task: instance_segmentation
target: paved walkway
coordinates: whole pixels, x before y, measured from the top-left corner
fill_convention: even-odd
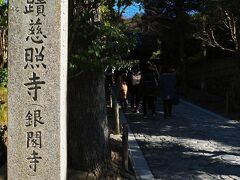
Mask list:
[[[186,102],[182,101],[179,105],[174,106],[174,113],[172,118],[168,120],[163,120],[163,115],[161,111],[162,107],[159,107],[157,116],[146,119],[142,119],[142,114],[136,114],[129,112],[125,113],[126,118],[135,137],[141,149],[149,167],[155,179],[171,180],[172,179],[176,180],[201,179],[205,180],[228,179],[240,179],[240,123],[235,121],[226,119],[213,113]]]

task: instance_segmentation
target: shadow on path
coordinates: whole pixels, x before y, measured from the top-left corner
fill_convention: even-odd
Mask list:
[[[240,179],[240,126],[238,122],[218,117],[204,111],[188,104],[181,103],[181,104],[175,107],[174,116],[168,120],[164,120],[161,113],[161,106],[157,108],[159,112],[156,117],[150,117],[147,119],[143,119],[141,114],[136,114],[129,112],[125,113],[127,119],[139,145],[140,146],[152,172],[155,178],[168,179]]]

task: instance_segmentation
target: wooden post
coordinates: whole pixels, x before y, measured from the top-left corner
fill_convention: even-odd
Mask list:
[[[111,109],[113,106],[113,99],[112,92],[110,90],[109,99],[109,105]]]
[[[123,155],[122,166],[124,170],[128,170],[128,126],[125,122],[125,124],[123,124],[123,128],[122,141],[123,151]]]
[[[120,128],[119,125],[120,127],[119,118],[119,106],[117,102],[114,102],[114,113],[115,127],[115,132],[116,134],[120,134]]]

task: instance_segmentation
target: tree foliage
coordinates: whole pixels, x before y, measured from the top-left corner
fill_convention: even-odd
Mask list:
[[[112,16],[112,10],[114,3],[111,1],[107,2],[103,0],[91,1],[84,2],[80,1],[73,1],[73,6],[71,11],[73,19],[70,25],[70,50],[71,54],[70,63],[70,68],[76,72],[80,71],[79,67],[87,67],[87,69],[102,70],[106,65],[111,63],[117,60],[120,60],[122,56],[128,53],[133,46],[133,41],[129,40],[129,39],[124,33],[125,28],[124,25],[118,22],[114,22]]]
[[[221,50],[232,53],[239,54],[240,32],[240,10],[240,1],[236,0],[229,1],[227,0],[210,0],[212,1],[202,0],[144,0],[145,15],[143,17],[143,23],[145,27],[144,31],[151,32],[157,34],[162,45],[161,48],[161,55],[165,54],[164,59],[173,59],[177,60],[181,59],[186,62],[191,59],[200,58],[203,50],[203,46],[205,46]],[[214,51],[215,54],[220,51]]]
[[[5,27],[7,26],[7,22],[8,12],[8,5],[6,1],[2,0],[0,0],[0,26]]]
[[[200,31],[197,31],[196,37],[205,42],[209,46],[220,49],[226,51],[239,54],[240,38],[240,14],[239,10],[240,6],[240,2],[236,0],[229,1],[225,0],[215,0],[211,1],[202,1],[200,10],[195,16],[195,22],[197,26]]]
[[[198,9],[199,1],[195,0],[164,0],[160,1],[154,0],[144,0],[144,4],[145,14],[143,18],[145,29],[147,31],[156,34],[158,38],[161,45],[160,47],[161,53],[161,57],[167,61],[167,62],[172,64],[179,65],[186,61],[189,55],[187,50],[189,41],[192,37],[193,31],[193,27],[191,23],[191,13]]]
[[[5,67],[4,69],[0,69],[0,87],[7,87],[7,70]]]
[[[121,23],[117,23],[113,9],[114,4],[113,1],[98,0],[92,1],[84,1],[70,0],[70,22],[69,27],[70,31],[69,38],[69,68],[71,75],[68,82],[68,148],[68,164],[70,168],[91,172],[98,176],[101,172],[106,163],[109,158],[108,143],[108,129],[104,81],[104,69],[107,65],[121,60],[121,57],[127,53],[132,46],[132,44],[128,37],[124,34],[124,27]]]

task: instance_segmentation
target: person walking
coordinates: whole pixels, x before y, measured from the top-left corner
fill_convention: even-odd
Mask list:
[[[160,82],[161,95],[163,103],[164,117],[164,119],[166,119],[172,116],[172,109],[173,99],[175,95],[176,89],[176,73],[174,69],[168,68],[163,68],[161,74],[159,84]]]
[[[147,114],[148,108],[150,109],[153,116],[155,116],[155,104],[157,92],[158,84],[158,72],[156,68],[149,62],[147,62],[146,65],[146,67],[142,74],[140,82],[140,89],[142,97],[143,115],[144,118],[147,118]]]
[[[128,103],[127,100],[128,87],[127,84],[127,71],[123,69],[121,70],[121,74],[118,79],[118,85],[119,99],[121,107],[124,113],[125,111],[126,113]]]
[[[138,65],[137,65],[133,66],[133,67],[131,71],[130,78],[130,83],[131,85],[129,89],[130,99],[131,109],[133,109],[135,113],[139,113],[140,96],[140,87],[141,73],[140,69]]]

